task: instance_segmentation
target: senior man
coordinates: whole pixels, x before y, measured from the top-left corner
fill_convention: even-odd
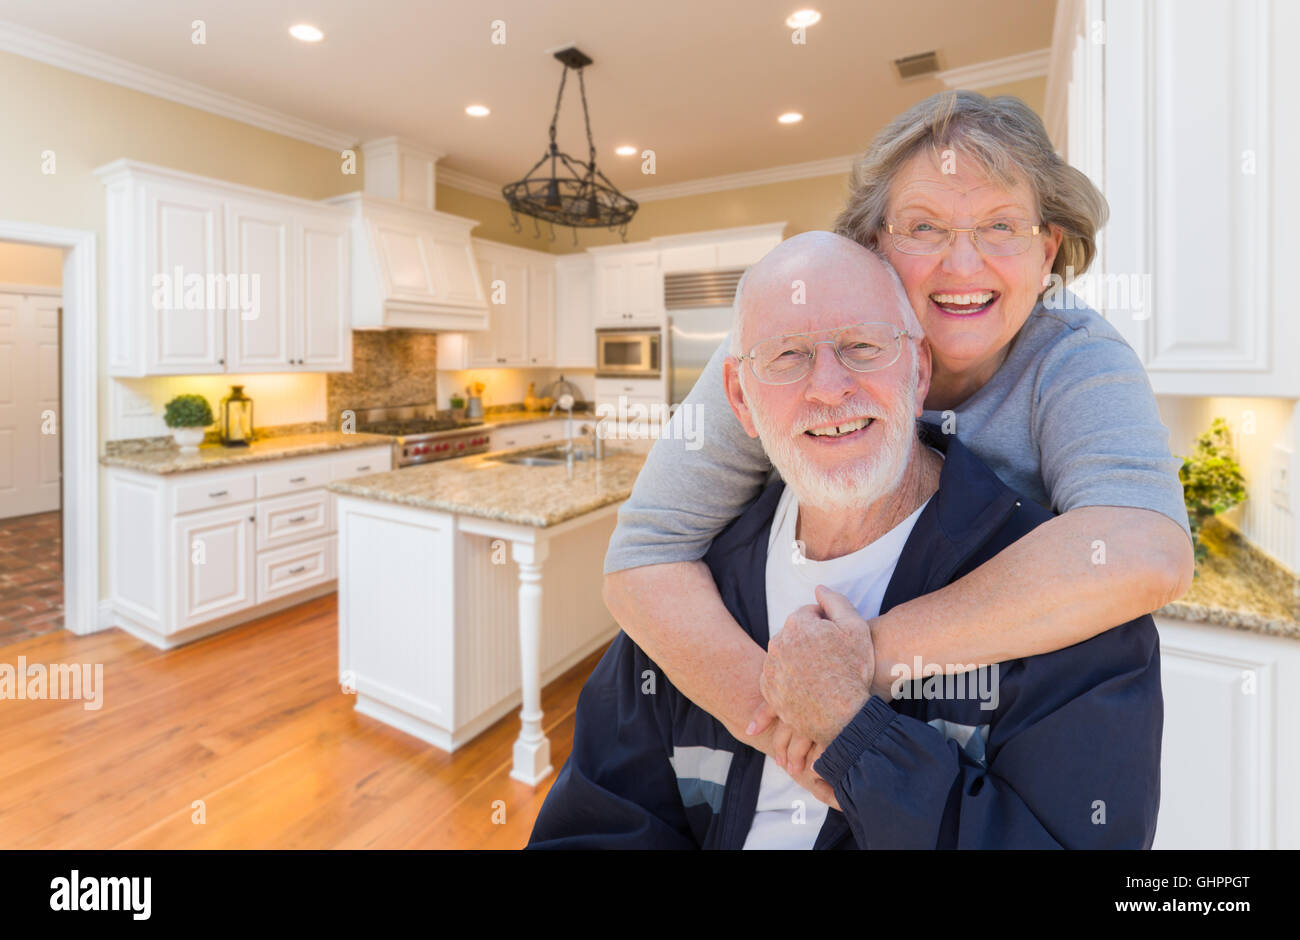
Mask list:
[[[888,701],[869,690],[875,663],[865,618],[956,580],[1050,517],[1049,511],[1011,491],[960,440],[918,420],[930,378],[930,353],[899,281],[886,263],[856,242],[815,231],[786,240],[749,271],[737,295],[732,354],[725,366],[728,399],[747,433],[758,437],[780,476],[718,537],[705,557],[727,609],[767,652],[763,694],[818,741],[814,773],[792,778],[777,762],[734,738],[720,722],[685,698],[625,634],[618,635],[579,695],[573,751],[542,806],[529,848],[1146,848],[1152,841],[1157,816],[1162,709],[1156,629],[1147,615],[1062,651],[976,668],[959,676],[899,675]]]

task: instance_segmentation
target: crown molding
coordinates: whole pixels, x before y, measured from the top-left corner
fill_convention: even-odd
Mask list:
[[[501,186],[482,179],[469,174],[438,166],[436,170],[436,182],[470,193],[490,198],[503,199]]]
[[[686,181],[679,183],[626,191],[626,195],[640,203],[802,179],[845,174],[849,173],[859,154],[854,154],[801,163],[779,166],[758,170]]]
[[[1034,51],[939,72],[933,75],[948,88],[976,90],[1048,75],[1051,52],[1050,47]]]
[[[0,21],[0,50],[214,114],[337,151],[354,147],[359,138],[355,135],[309,122],[115,57],[8,22]]]

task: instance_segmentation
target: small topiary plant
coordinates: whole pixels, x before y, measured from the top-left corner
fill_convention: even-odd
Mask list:
[[[200,394],[181,394],[166,403],[164,417],[166,425],[171,428],[205,428],[213,423],[214,417],[209,402]]]
[[[1196,438],[1195,453],[1191,456],[1185,456],[1179,474],[1184,490],[1184,495],[1197,562],[1202,561],[1208,552],[1198,539],[1204,523],[1218,513],[1224,512],[1246,500],[1245,481],[1232,450],[1227,422],[1222,418],[1215,418],[1208,431]]]

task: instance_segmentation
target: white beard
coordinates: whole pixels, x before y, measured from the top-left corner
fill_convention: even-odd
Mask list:
[[[875,423],[884,429],[883,444],[874,455],[828,472],[812,464],[799,449],[795,435],[787,428],[774,427],[762,410],[751,406],[750,410],[760,441],[773,465],[794,492],[800,505],[816,507],[825,510],[862,510],[896,488],[904,476],[917,435],[915,415],[919,369],[918,357],[914,355],[908,393],[892,412],[876,407],[874,402],[854,399],[834,409],[812,405],[798,417],[803,427],[834,421],[847,421],[866,412],[877,416]]]

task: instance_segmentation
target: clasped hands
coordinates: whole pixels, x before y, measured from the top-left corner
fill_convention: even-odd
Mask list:
[[[793,778],[822,802],[839,809],[830,785],[813,771],[812,765],[871,696],[875,669],[875,654],[869,625],[845,596],[819,584],[814,591],[818,602],[794,610],[776,636],[770,640],[759,687],[764,701],[755,712],[745,734],[751,738],[764,735],[775,722],[768,747],[762,746]]]

